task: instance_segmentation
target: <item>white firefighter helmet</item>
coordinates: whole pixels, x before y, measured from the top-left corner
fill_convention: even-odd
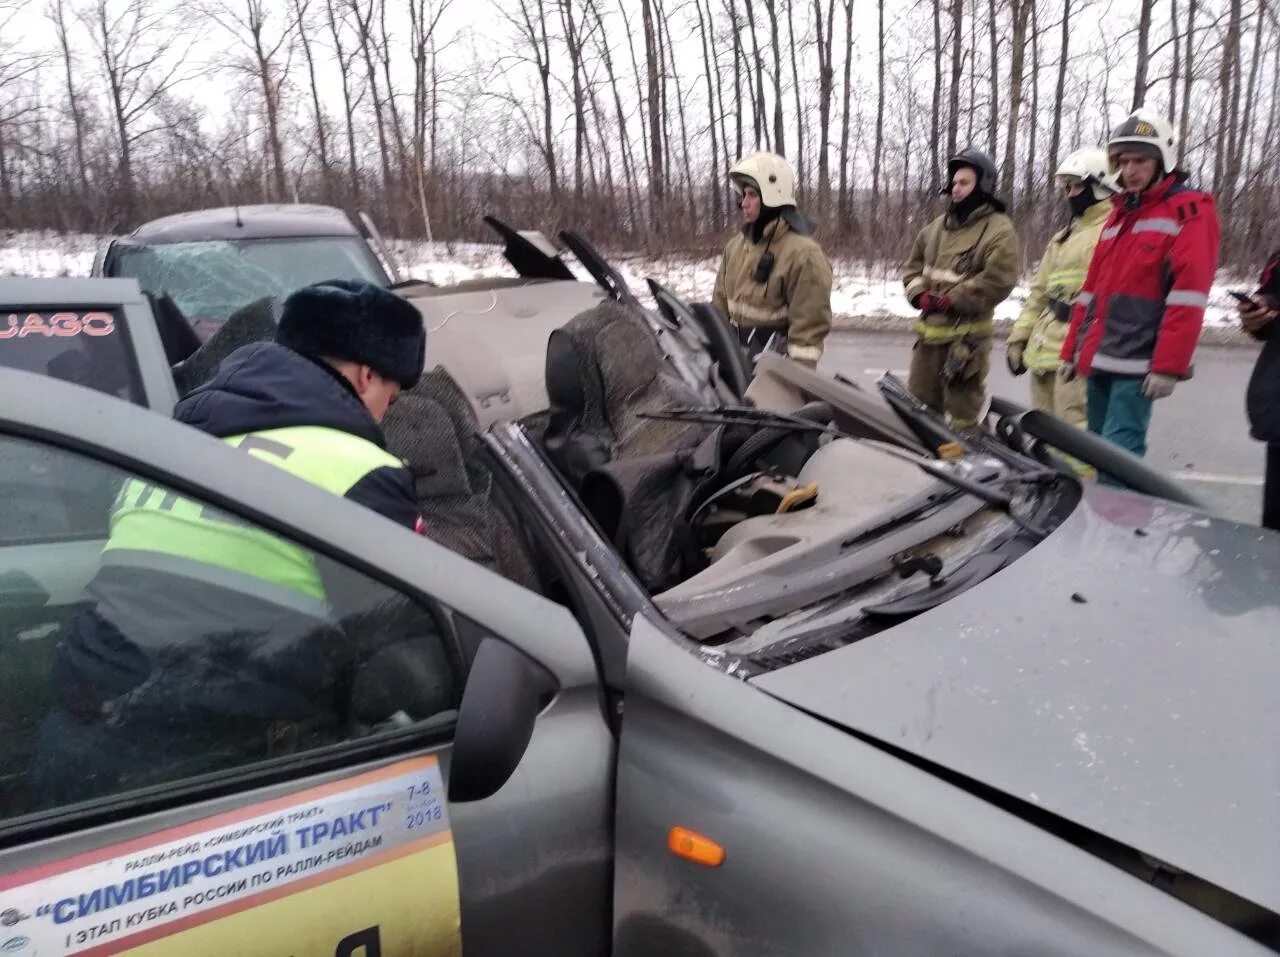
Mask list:
[[[1138,109],[1125,119],[1114,132],[1107,146],[1109,165],[1113,170],[1118,168],[1118,158],[1129,146],[1136,152],[1153,152],[1160,160],[1165,173],[1173,173],[1177,162],[1177,144],[1172,125],[1165,119],[1152,111],[1144,109]]]
[[[757,190],[765,207],[774,208],[797,205],[794,194],[795,177],[791,168],[784,158],[774,153],[760,152],[742,158],[730,168],[728,176],[737,187],[750,186]]]
[[[1063,160],[1054,174],[1056,180],[1064,187],[1069,185],[1071,180],[1078,180],[1088,185],[1092,185],[1094,194],[1099,200],[1104,199],[1109,195],[1120,191],[1115,173],[1111,168],[1107,152],[1099,147],[1084,147],[1074,151]]]

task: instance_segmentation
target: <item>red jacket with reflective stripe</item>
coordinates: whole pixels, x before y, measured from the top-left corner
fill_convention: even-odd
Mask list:
[[[1184,185],[1185,174],[1172,174],[1138,197],[1124,192],[1113,199],[1113,207],[1092,257],[1085,282],[1076,300],[1061,357],[1076,363],[1079,374],[1087,375],[1094,370],[1111,374],[1139,376],[1152,372],[1188,379],[1218,258],[1219,225],[1212,196]]]

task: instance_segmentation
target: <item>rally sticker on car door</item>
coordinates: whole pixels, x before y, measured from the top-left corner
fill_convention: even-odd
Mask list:
[[[434,757],[422,757],[0,878],[0,952],[39,957],[112,954],[151,955],[257,953],[294,957],[379,957],[384,954],[457,955],[460,951],[460,922],[456,863],[438,763]]]

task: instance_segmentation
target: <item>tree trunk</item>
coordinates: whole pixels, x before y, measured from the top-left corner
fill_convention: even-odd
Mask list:
[[[1265,40],[1264,27],[1265,4],[1259,3],[1255,30],[1254,45],[1250,63],[1248,84],[1244,99],[1246,106],[1240,119],[1239,132],[1237,136],[1237,160],[1236,165],[1238,172],[1248,160],[1253,139],[1259,126],[1256,94],[1259,68]],[[1273,91],[1273,110],[1275,109]]]
[[[839,195],[837,204],[841,221],[839,229],[842,236],[847,230],[851,216],[851,198],[849,192],[849,155],[851,116],[851,106],[853,95],[851,76],[851,67],[853,55],[853,12],[854,0],[844,0],[844,9],[846,25],[843,88],[844,97],[842,118],[840,156]],[[884,85],[882,79],[880,85],[881,106],[883,106],[883,93]],[[883,41],[881,47],[881,68],[883,72]],[[879,0],[883,9],[884,0]]]
[[[764,0],[770,23],[770,30],[774,67],[773,77],[774,111],[774,151],[781,156],[786,156],[784,133],[781,78],[782,78],[782,64],[778,18],[776,9],[778,0]]]
[[[1179,137],[1179,148],[1184,154],[1188,147],[1188,134],[1190,115],[1190,100],[1194,75],[1194,48],[1195,22],[1198,0],[1188,0],[1188,16],[1184,64],[1185,69],[1182,92],[1182,102],[1180,112]]]
[[[729,13],[733,41],[734,71],[734,100],[736,124],[736,132],[734,160],[742,156],[744,144],[743,127],[742,70],[742,62],[744,58],[744,52],[741,42],[741,26],[734,0],[727,0],[727,9]],[[748,86],[751,84],[748,70]]]
[[[258,76],[262,88],[267,124],[268,140],[272,164],[272,188],[277,201],[286,201],[286,189],[282,145],[279,131],[277,86],[273,74],[273,66],[265,52],[262,42],[263,19],[259,16],[256,20],[251,12],[250,26]],[[254,2],[250,0],[250,10],[254,9]]]
[[[406,208],[410,205],[413,188],[413,179],[409,170],[409,155],[399,107],[397,103],[396,86],[392,79],[391,46],[386,24],[386,1],[382,0],[378,5],[380,42],[378,46],[379,59],[382,69],[387,97],[387,104],[391,129],[396,145],[397,166],[404,191],[403,201],[395,203]]]
[[[306,0],[294,0],[294,11],[297,19],[299,36],[307,65],[309,84],[316,127],[318,151],[321,168],[322,196],[326,202],[332,202],[331,167],[328,146],[328,136],[327,125],[318,90],[314,57],[309,36],[309,30],[304,22],[307,5]]]
[[[394,229],[398,227],[398,208],[388,205],[391,189],[392,176],[384,113],[379,91],[377,70],[373,59],[371,27],[374,0],[369,0],[367,16],[362,16],[361,0],[347,0],[357,22],[359,47],[365,66],[369,89],[374,111],[375,125],[382,169],[382,211],[392,215],[383,217]]]
[[[1023,96],[1023,82],[1027,21],[1031,0],[1010,0],[1013,24],[1011,45],[1010,97],[1002,177],[1002,195],[1012,210],[1014,203],[1013,190],[1017,135]]]
[[[831,188],[829,162],[831,109],[834,88],[833,43],[834,16],[835,12],[834,0],[829,0],[825,21],[821,0],[814,0],[814,4],[819,60],[819,140],[818,163],[818,205],[824,216],[830,215],[830,198]]]
[[[1154,0],[1140,0],[1140,16],[1138,30],[1138,45],[1135,69],[1135,82],[1133,100],[1131,110],[1135,110],[1144,105],[1148,86],[1147,78],[1150,44],[1150,32]]]
[[[962,33],[963,29],[963,0],[952,0],[951,13],[952,46],[951,55],[951,80],[949,98],[949,107],[947,149],[947,156],[955,155],[957,149],[959,114],[959,102],[960,84],[963,62]]]
[[[581,209],[584,201],[584,152],[586,147],[587,131],[585,94],[582,81],[582,53],[571,0],[559,0],[560,10],[565,42],[570,61],[574,117],[575,143],[574,188],[575,214]]]
[[[1170,26],[1172,46],[1172,67],[1170,77],[1170,93],[1168,105],[1168,113],[1171,124],[1176,125],[1180,116],[1179,112],[1178,87],[1181,76],[1181,55],[1182,51],[1178,26],[1178,0],[1170,0]]]
[[[659,85],[659,55],[657,31],[653,13],[653,0],[641,0],[647,64],[648,100],[651,159],[650,163],[651,227],[655,234],[661,230],[665,203],[665,176],[663,162],[662,140],[664,120],[661,111],[661,101]]]
[[[990,52],[990,98],[988,124],[988,152],[993,157],[997,156],[999,151],[998,133],[999,113],[999,91],[998,22],[996,0],[988,0],[988,9]]]
[[[876,124],[873,149],[871,213],[872,228],[878,231],[880,227],[881,178],[884,140],[885,82],[885,6],[886,0],[878,0],[877,5],[878,23],[877,94]],[[848,61],[846,61],[846,87],[848,83]]]
[[[66,24],[63,0],[55,0],[50,13],[56,29],[65,72],[65,80],[73,126],[74,145],[79,191],[79,203],[87,214],[91,194],[84,146],[85,138],[85,120],[74,81],[74,68],[73,57]],[[80,228],[89,228],[87,223]]]
[[[708,105],[709,132],[711,143],[711,159],[708,180],[708,189],[712,204],[712,217],[715,228],[719,228],[723,222],[723,191],[720,180],[722,174],[720,166],[719,140],[717,135],[715,87],[717,83],[718,69],[718,60],[712,58],[711,47],[708,41],[708,27],[707,20],[704,16],[701,0],[695,0],[704,67],[703,72],[707,89]]]
[[[621,0],[619,7],[628,39],[628,47],[637,91],[641,90],[645,83],[646,78],[642,77],[635,49],[634,40],[635,33],[632,29],[625,0]],[[649,141],[649,127],[645,117],[644,100],[641,96],[641,121],[639,125],[642,140],[641,147],[641,154],[645,164],[645,172],[648,182],[652,185],[654,178],[654,173],[652,165],[652,154]]]
[[[1028,143],[1023,196],[1030,200],[1034,195],[1034,179],[1036,167],[1038,122],[1039,116],[1039,90],[1038,86],[1039,66],[1039,30],[1036,0],[1028,0],[1030,8],[1032,65],[1031,74],[1031,100],[1028,114],[1029,120]]]
[[[808,181],[808,158],[805,146],[804,130],[806,126],[801,93],[801,77],[798,69],[797,46],[794,25],[794,0],[787,0],[787,21],[796,115],[796,124],[795,128],[796,144],[795,156],[798,192],[803,193]]]
[[[941,185],[939,156],[940,144],[940,113],[942,77],[941,0],[933,0],[933,40],[934,68],[931,111],[930,144],[932,177],[935,184]]]
[[[753,121],[756,145],[759,146],[763,132],[765,148],[770,148],[768,124],[765,104],[763,59],[760,49],[754,13],[754,3],[750,0],[745,0],[745,5],[754,54],[755,74],[755,88],[753,92]]]
[[[353,204],[359,204],[361,195],[358,160],[355,140],[354,119],[354,105],[350,89],[349,74],[354,55],[346,58],[342,43],[340,29],[333,0],[326,0],[329,22],[342,85],[346,126],[352,198]]]
[[[637,214],[635,193],[636,185],[634,170],[634,161],[626,116],[624,112],[621,93],[601,13],[595,4],[595,0],[591,0],[591,8],[596,23],[599,50],[606,68],[606,73],[612,90],[619,138],[621,142],[621,157],[627,194],[628,222],[630,230],[638,230],[641,224]]]
[[[1239,94],[1238,84],[1241,19],[1241,0],[1230,0],[1228,25],[1221,53],[1218,86],[1221,95],[1214,168],[1213,191],[1224,206],[1230,203],[1229,197],[1232,169],[1235,159],[1236,112],[1238,108]]]

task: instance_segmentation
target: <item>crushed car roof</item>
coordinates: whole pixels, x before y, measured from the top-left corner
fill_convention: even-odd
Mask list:
[[[1266,908],[1280,913],[1280,872],[1272,853],[1280,826],[1280,536],[1129,493],[1096,488],[1059,530],[992,580],[882,634],[752,680],[761,689],[835,723],[908,752],[1173,865]]]
[[[359,237],[359,232],[342,210],[328,206],[309,204],[265,204],[199,210],[172,215],[145,223],[129,234],[129,240],[158,244],[208,240],[227,240],[284,237],[338,236]]]

